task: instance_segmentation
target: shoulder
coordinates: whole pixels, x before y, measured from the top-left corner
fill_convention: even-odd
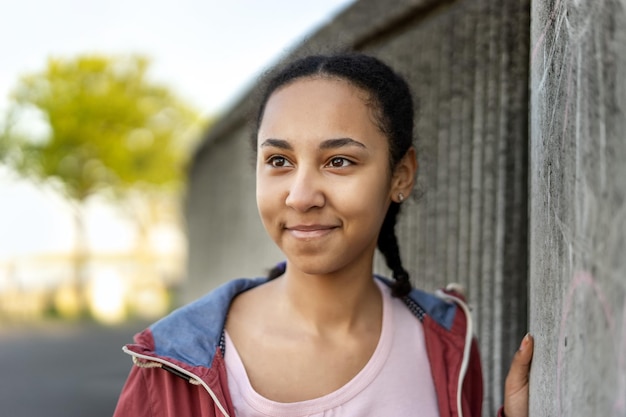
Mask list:
[[[229,308],[227,317],[222,327],[226,329],[233,340],[238,338],[233,335],[242,334],[247,337],[260,326],[264,323],[280,320],[281,316],[277,311],[275,285],[281,278],[272,280],[268,281],[263,285],[255,286],[244,292],[240,292],[233,298]]]

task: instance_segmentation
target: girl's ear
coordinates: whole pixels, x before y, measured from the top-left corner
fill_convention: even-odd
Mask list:
[[[397,165],[394,171],[391,184],[390,197],[395,202],[400,203],[409,196],[413,188],[418,167],[418,165],[415,148],[411,146]]]

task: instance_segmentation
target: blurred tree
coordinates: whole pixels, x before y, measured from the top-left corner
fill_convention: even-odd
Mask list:
[[[200,126],[198,115],[165,87],[148,78],[149,60],[140,56],[114,56],[85,55],[68,59],[50,58],[44,71],[22,77],[12,96],[13,107],[6,118],[0,138],[0,160],[20,174],[35,180],[51,184],[62,192],[74,206],[76,233],[76,261],[73,282],[76,291],[81,292],[82,273],[86,247],[83,213],[86,200],[96,194],[112,197],[117,203],[129,202],[140,230],[145,235],[146,226],[140,210],[136,209],[138,200],[150,205],[166,196],[176,195],[182,188],[186,163],[195,139],[199,136]],[[15,127],[16,114],[18,120],[39,118],[45,125],[44,133],[30,135]]]

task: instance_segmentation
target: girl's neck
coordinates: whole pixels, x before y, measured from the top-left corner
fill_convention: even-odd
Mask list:
[[[285,301],[285,308],[293,314],[293,319],[299,321],[311,331],[317,334],[339,332],[350,332],[358,329],[364,325],[368,326],[379,321],[382,316],[382,299],[380,291],[372,277],[371,267],[362,268],[325,275],[310,275],[289,267],[283,277],[279,278],[278,287]]]

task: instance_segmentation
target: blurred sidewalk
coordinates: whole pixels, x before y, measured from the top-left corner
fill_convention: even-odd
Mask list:
[[[146,323],[135,322],[113,327],[106,327],[91,323],[67,323],[57,322],[37,325],[0,327],[0,414],[4,416],[21,417],[44,416],[51,417],[110,417],[113,413],[118,396],[132,364],[132,359],[121,351],[122,345],[132,341],[132,335],[146,327]]]

